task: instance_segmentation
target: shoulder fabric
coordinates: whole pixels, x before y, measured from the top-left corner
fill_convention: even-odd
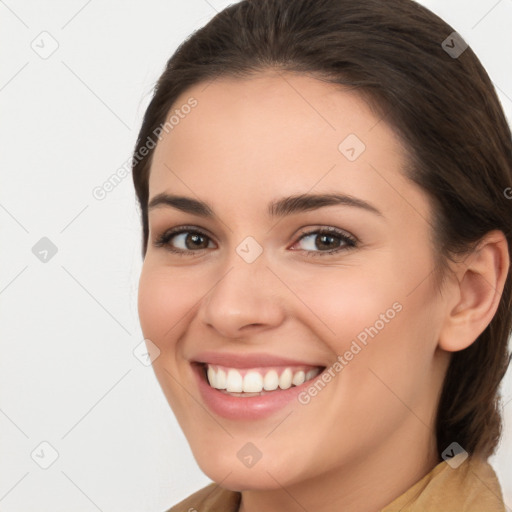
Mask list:
[[[501,489],[498,479],[492,467],[486,460],[469,457],[457,467],[452,467],[445,461],[438,464],[425,476],[379,512],[506,512]],[[241,500],[241,493],[224,489],[217,484],[211,483],[188,497],[166,512],[238,512]]]
[[[241,492],[232,491],[222,488],[217,483],[211,483],[188,497],[174,506],[166,512],[238,512],[241,499]]]
[[[381,510],[381,512],[475,512],[505,512],[505,508],[501,488],[497,477],[492,467],[486,460],[468,457],[461,465],[452,467],[445,461],[441,462],[429,473],[391,503]]]

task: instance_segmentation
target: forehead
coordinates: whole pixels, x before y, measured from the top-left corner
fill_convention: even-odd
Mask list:
[[[403,177],[402,168],[405,161],[405,151],[394,131],[376,114],[357,92],[307,76],[288,73],[265,73],[249,79],[219,78],[209,83],[196,84],[178,97],[167,117],[174,115],[173,128],[165,133],[155,149],[150,176],[150,198],[164,191],[207,198],[213,205],[217,201],[223,205],[236,203],[234,193],[241,205],[251,206],[257,197],[263,199],[285,194],[306,193],[314,187],[316,192],[337,191],[372,198],[384,210],[398,207],[401,201],[398,189],[407,194],[416,194],[421,203],[422,192]],[[183,106],[195,104],[191,109]]]

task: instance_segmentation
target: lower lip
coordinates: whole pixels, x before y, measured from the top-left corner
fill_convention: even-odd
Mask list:
[[[253,420],[265,418],[271,415],[284,407],[295,399],[303,390],[311,385],[321,374],[298,386],[293,386],[285,390],[276,390],[263,395],[246,397],[237,397],[222,392],[210,386],[207,380],[203,366],[198,364],[192,364],[198,382],[199,390],[203,400],[210,410],[216,414],[228,419],[239,420]]]

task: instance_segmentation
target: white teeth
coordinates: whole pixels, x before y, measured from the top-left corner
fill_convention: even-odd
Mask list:
[[[226,389],[227,383],[227,379],[226,372],[222,369],[219,368],[216,373],[216,386],[214,386],[218,389]]]
[[[286,368],[281,375],[279,381],[279,387],[282,389],[287,389],[291,387],[293,374],[290,368]]]
[[[307,372],[305,376],[305,380],[309,380],[313,378],[321,372],[318,370],[311,370]]]
[[[249,371],[243,379],[243,392],[261,392],[263,387],[263,380],[262,375],[255,371]]]
[[[237,369],[219,367],[207,364],[207,375],[208,381],[211,387],[233,393],[259,393],[263,391],[273,391],[279,388],[283,390],[289,389],[292,385],[298,386],[318,375],[322,370],[318,368],[309,370],[306,373],[303,369],[293,372],[292,368],[285,368],[279,377],[277,370],[273,369],[266,371],[263,376],[262,370],[247,370],[244,376]]]
[[[241,374],[237,370],[231,369],[227,372],[226,389],[229,392],[243,392],[243,380]]]
[[[296,373],[295,373],[292,380],[292,384],[296,386],[301,385],[305,380],[305,373],[304,371],[300,371]]]
[[[212,367],[208,367],[207,374],[210,385],[214,388],[218,388],[217,384],[217,380],[216,373],[213,369]]]
[[[267,372],[264,378],[264,384],[263,386],[266,391],[270,391],[275,390],[278,388],[279,382],[279,378],[277,372],[274,370],[269,370],[271,371]]]
[[[226,389],[226,382],[227,380],[226,373],[223,369],[219,368],[215,371],[212,367],[208,367],[207,373],[209,382],[211,386],[217,389]]]

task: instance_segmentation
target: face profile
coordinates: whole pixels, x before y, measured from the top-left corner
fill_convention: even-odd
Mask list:
[[[455,420],[439,412],[453,392],[448,383],[458,378],[460,354],[471,354],[493,320],[510,298],[509,241],[497,222],[481,228],[482,236],[466,235],[465,248],[443,259],[452,232],[458,229],[456,216],[442,220],[453,205],[431,191],[441,183],[442,169],[433,165],[434,158],[450,160],[454,169],[458,164],[451,155],[435,156],[436,122],[425,115],[423,127],[407,131],[407,123],[420,123],[417,114],[406,111],[417,97],[411,90],[403,100],[403,111],[385,112],[377,98],[352,85],[330,82],[317,72],[267,66],[250,72],[204,77],[178,88],[169,76],[160,80],[156,95],[175,94],[149,108],[138,142],[140,148],[148,134],[158,131],[159,141],[149,157],[134,166],[134,180],[143,212],[144,243],[138,307],[143,336],[159,350],[153,369],[201,470],[225,492],[217,503],[201,494],[181,505],[226,506],[225,510],[331,510],[342,505],[348,510],[380,510],[412,489],[423,491],[440,471],[450,471],[446,450],[460,450],[461,476],[468,464],[486,464],[483,445],[473,446],[444,426]],[[254,2],[242,2],[247,16],[256,16]],[[285,10],[284,2],[267,2],[261,8]],[[487,475],[492,492],[500,494],[493,475]],[[370,0],[360,13],[379,11]],[[428,97],[418,110],[432,114]],[[444,52],[440,40],[438,60],[454,58]],[[434,483],[429,490],[418,494],[418,503],[436,488]],[[449,483],[460,491],[469,479]],[[308,2],[292,2],[299,13]],[[445,167],[445,183],[455,179]],[[392,2],[414,10],[407,1]]]

